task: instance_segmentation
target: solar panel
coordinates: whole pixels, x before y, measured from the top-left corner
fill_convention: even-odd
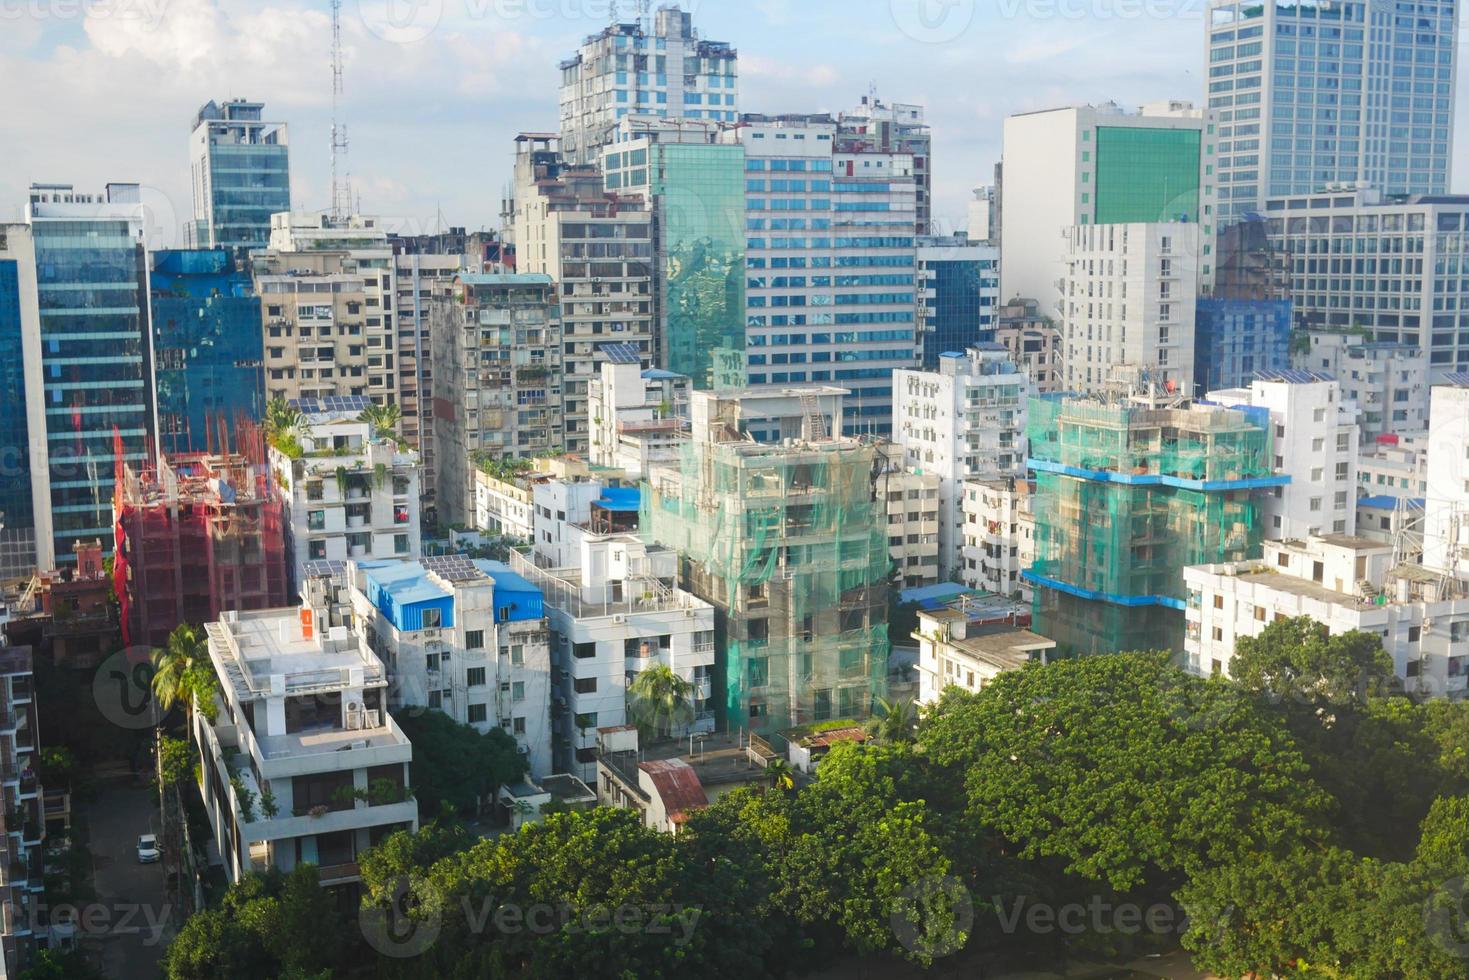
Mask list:
[[[428,556],[420,559],[424,568],[451,582],[471,581],[488,577],[473,562],[468,556],[461,554]]]
[[[637,364],[641,362],[641,355],[635,344],[624,342],[605,344],[600,348],[601,353],[613,364]]]
[[[1462,388],[1469,388],[1469,373],[1457,372],[1451,372],[1444,375],[1444,380],[1447,385]]]
[[[344,575],[346,571],[346,562],[339,560],[313,560],[305,562],[304,567],[308,578],[323,577],[335,577]]]
[[[1332,375],[1325,372],[1310,370],[1286,369],[1272,369],[1256,371],[1256,378],[1263,381],[1294,383],[1305,383],[1335,380]]]

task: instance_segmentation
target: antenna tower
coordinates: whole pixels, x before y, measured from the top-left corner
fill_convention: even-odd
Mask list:
[[[341,167],[345,167],[348,145],[346,125],[338,120],[340,98],[343,92],[343,64],[340,20],[341,0],[331,0],[332,44],[332,113],[331,136],[331,216],[335,219],[343,219],[352,211],[352,196],[349,176],[343,177],[339,175],[339,154]]]

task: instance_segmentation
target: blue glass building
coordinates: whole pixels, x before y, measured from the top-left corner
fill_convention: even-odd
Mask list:
[[[1200,298],[1196,305],[1195,354],[1195,384],[1199,393],[1226,388],[1247,387],[1257,371],[1283,369],[1289,366],[1289,340],[1293,306],[1288,299],[1267,299]]]
[[[0,226],[0,384],[4,384],[0,399],[0,525],[0,579],[20,578],[34,572],[37,561],[35,508],[33,502],[30,425],[31,421],[25,374],[26,347],[36,345],[34,261],[29,228],[24,225]]]
[[[265,411],[263,343],[259,300],[253,293],[250,273],[241,270],[229,249],[165,250],[153,253],[151,292],[153,339],[156,364],[159,446],[165,453],[202,452],[220,448],[218,434],[221,423],[232,431],[239,420],[261,421]]]
[[[268,246],[271,214],[290,211],[289,166],[287,131],[285,124],[263,121],[263,104],[234,98],[221,104],[210,101],[196,113],[191,140],[191,171],[195,221],[188,227],[190,243],[195,246],[258,249]]]
[[[940,353],[963,351],[976,344],[994,341],[999,304],[999,252],[996,246],[972,243],[961,237],[957,239],[923,238],[918,239],[917,257],[919,284],[919,335],[921,343],[921,366],[926,370],[937,370]]]

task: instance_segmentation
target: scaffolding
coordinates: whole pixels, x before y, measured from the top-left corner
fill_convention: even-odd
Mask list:
[[[1259,492],[1287,481],[1273,474],[1268,410],[1228,409],[1174,399],[1043,397],[1031,401],[1027,428],[1035,477],[1035,560],[1026,577],[1034,583],[1034,630],[1055,640],[1065,653],[1091,653],[1135,649],[1181,649],[1185,593],[1182,570],[1187,565],[1236,561],[1260,556],[1262,533]]]
[[[166,644],[169,633],[180,624],[200,625],[216,620],[224,611],[269,609],[287,605],[288,582],[282,504],[272,489],[261,436],[254,425],[243,423],[235,427],[235,440],[242,450],[157,456],[136,470],[130,465],[121,468],[114,497],[114,517],[121,535],[123,583],[126,587],[130,642],[158,647]]]
[[[789,440],[784,444],[757,444],[739,434],[736,426],[714,424],[712,440],[686,442],[677,465],[656,470],[644,485],[639,526],[643,537],[680,553],[682,587],[716,606],[716,634],[715,703],[722,706],[721,727],[749,729],[767,734],[814,721],[869,715],[875,697],[883,694],[888,660],[887,592],[890,567],[883,516],[873,501],[874,448],[848,439]]]

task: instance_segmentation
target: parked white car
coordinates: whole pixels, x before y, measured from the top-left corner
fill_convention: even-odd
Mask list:
[[[156,836],[152,834],[144,834],[139,837],[137,843],[137,854],[139,863],[153,863],[159,861],[160,857]]]

